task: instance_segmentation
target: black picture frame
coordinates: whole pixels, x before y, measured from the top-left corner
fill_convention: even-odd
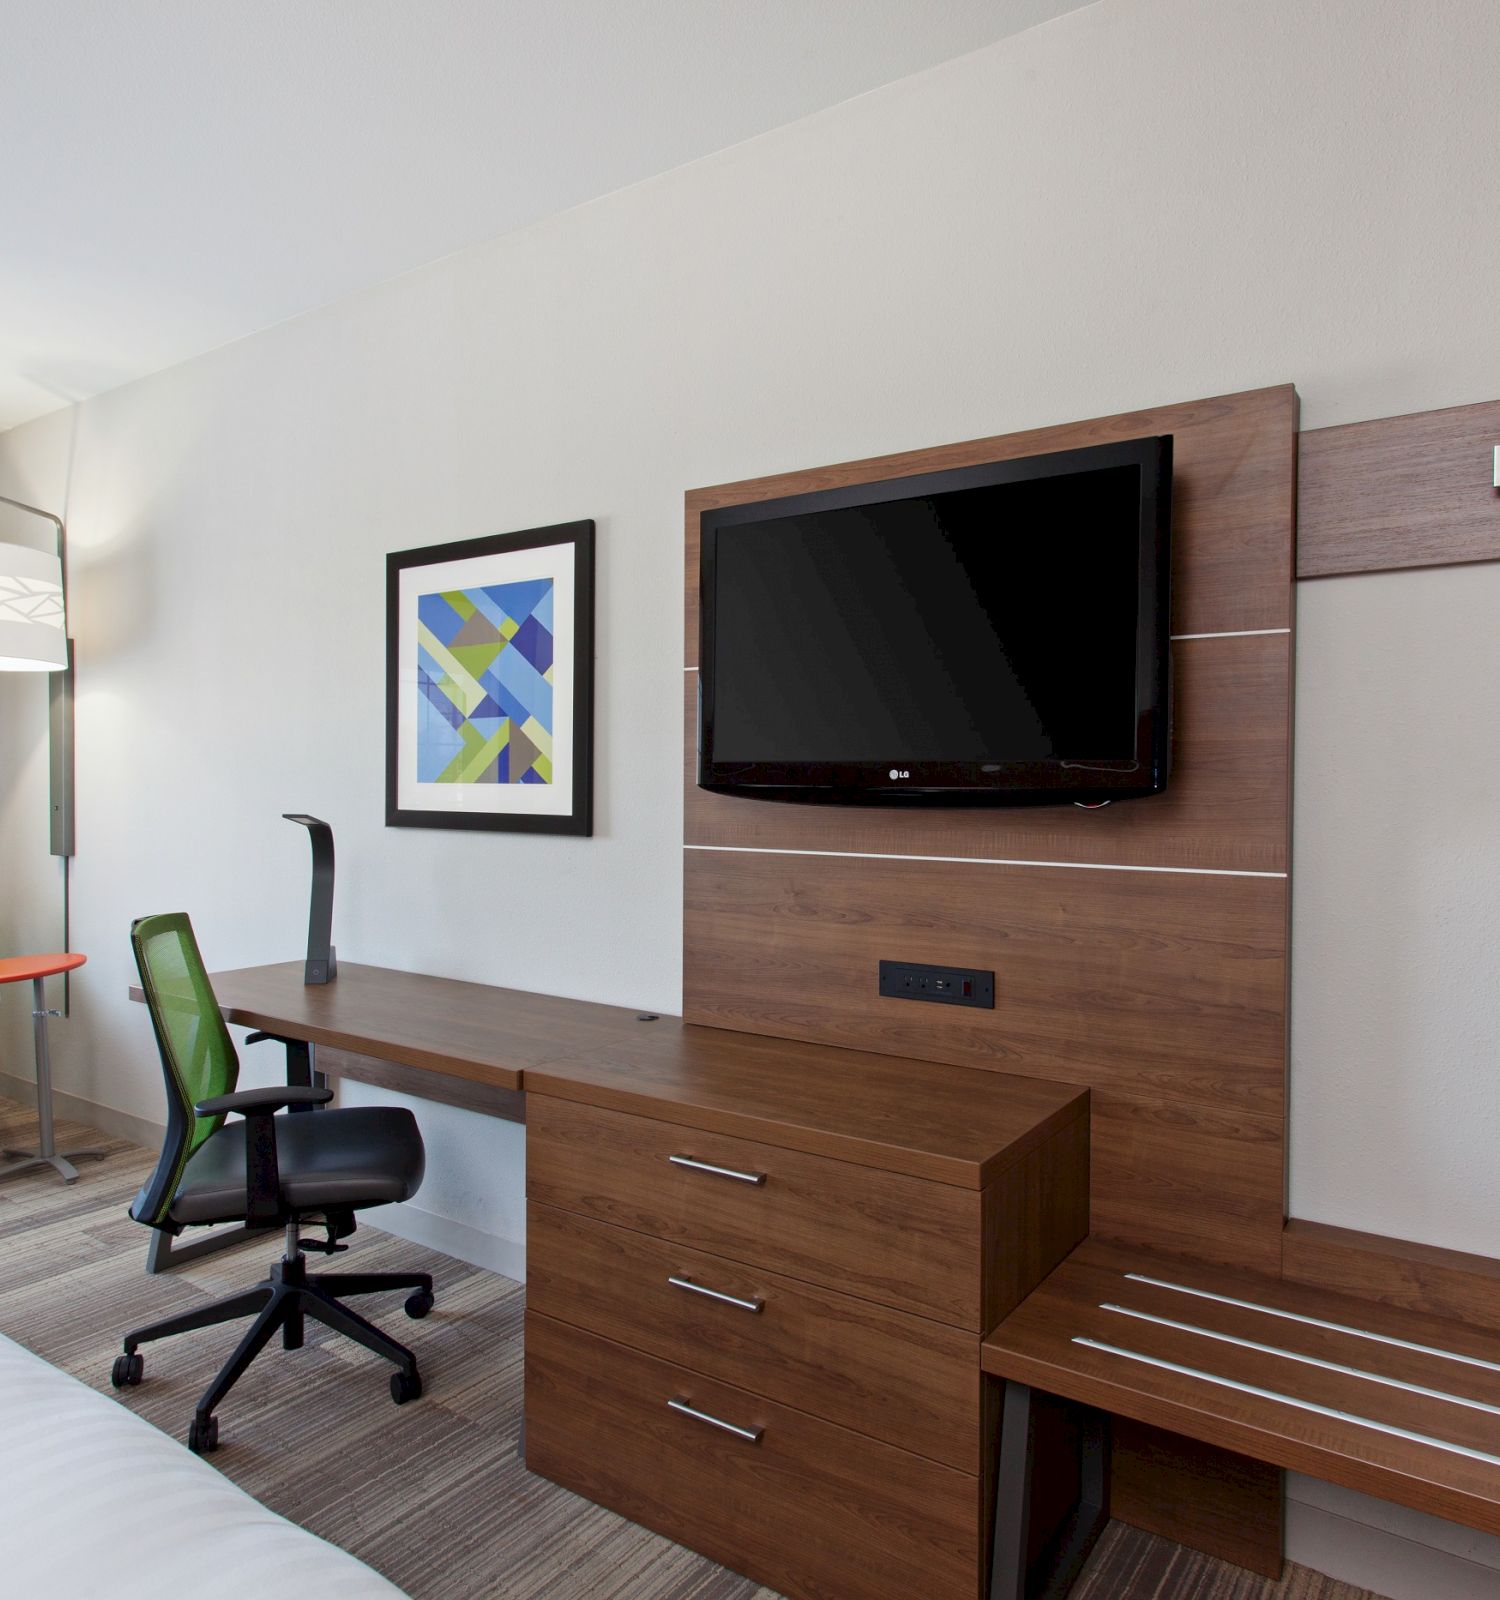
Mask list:
[[[595,523],[590,519],[388,553],[386,560],[386,825],[592,836]],[[417,787],[436,801],[451,781],[418,783],[410,768],[415,751],[417,712],[415,697],[422,692],[417,669],[417,589],[405,576],[427,569],[474,561],[475,585],[485,587],[485,562],[492,563],[493,581],[506,582],[506,566],[536,568],[536,563],[507,562],[506,558],[563,546],[571,547],[571,599],[565,631],[562,613],[553,614],[553,634],[558,660],[570,662],[571,714],[567,754],[552,749],[548,770],[569,772],[567,811],[476,809],[462,803],[479,791],[489,806],[523,788],[522,782],[451,783],[456,804],[421,806],[410,803]],[[402,628],[406,626],[409,660],[403,648]]]

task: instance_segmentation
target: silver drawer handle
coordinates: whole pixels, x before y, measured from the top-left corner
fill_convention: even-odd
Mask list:
[[[745,1172],[700,1161],[685,1155],[675,1154],[668,1157],[670,1163],[695,1170],[755,1185],[762,1185],[766,1180],[766,1174]]]
[[[709,1288],[697,1283],[685,1276],[675,1274],[668,1277],[668,1284],[753,1313],[762,1312],[765,1301],[761,1298],[743,1298]]]
[[[759,1443],[764,1431],[762,1427],[747,1428],[728,1422],[703,1411],[697,1409],[681,1398],[672,1398],[666,1404],[675,1411],[724,1431],[752,1443]]]

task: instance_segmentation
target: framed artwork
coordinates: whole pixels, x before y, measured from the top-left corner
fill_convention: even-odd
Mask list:
[[[398,552],[387,555],[387,676],[386,823],[392,826],[443,827],[589,835],[592,831],[592,763],[594,523],[582,521]]]

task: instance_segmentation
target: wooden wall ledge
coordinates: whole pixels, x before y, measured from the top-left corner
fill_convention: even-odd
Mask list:
[[[1494,448],[1500,444],[1500,400],[1308,431],[1299,435],[1297,569],[1299,579],[1500,559],[1500,494],[1493,485]]]
[[[1469,1323],[1493,1334],[1500,1333],[1500,1259],[1407,1241],[1300,1219],[1290,1219],[1284,1232],[1283,1273],[1289,1280],[1362,1298],[1405,1310]]]

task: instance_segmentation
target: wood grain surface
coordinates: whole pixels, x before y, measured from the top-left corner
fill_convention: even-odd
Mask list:
[[[1191,1268],[1179,1262],[1113,1251],[1090,1241],[983,1342],[984,1369],[1205,1443],[1407,1505],[1488,1532],[1500,1532],[1500,1457],[1493,1408],[1500,1400],[1493,1336],[1474,1328],[1272,1278]],[[1166,1283],[1230,1297],[1235,1305],[1168,1288]],[[1308,1404],[1341,1413],[1329,1417]]]
[[[1280,1271],[1286,1154],[1285,1123],[1277,1114],[1252,1114],[1233,1105],[1184,1108],[1155,1096],[1119,1094],[1098,1090],[1090,1103],[1094,1130],[1091,1188],[1091,1230],[1102,1239],[1141,1244],[1208,1262],[1272,1273]]]
[[[869,1435],[972,1474],[981,1471],[978,1336],[784,1276],[533,1202],[527,1217],[528,1308]],[[700,1286],[760,1304],[756,1312],[669,1284],[672,1276],[686,1277]]]
[[[1500,559],[1500,497],[1493,484],[1493,451],[1500,442],[1500,400],[1309,431],[1301,436],[1298,475],[1299,544],[1297,574],[1302,578]]]
[[[1457,1319],[1500,1334],[1500,1260],[1298,1219],[1287,1222],[1283,1251],[1285,1276],[1296,1282],[1324,1287],[1392,1306],[1442,1318]]]
[[[1168,1539],[1194,1541],[1207,1532],[1221,1558],[1271,1579],[1280,1579],[1283,1570],[1284,1514],[1284,1476],[1281,1468],[1122,1417],[1114,1420],[1110,1509],[1112,1517]]]
[[[846,1050],[663,1019],[618,1045],[602,1046],[591,1058],[544,1063],[526,1073],[530,1091],[624,1111],[691,1128],[752,1138],[789,1148],[978,1190],[992,1182],[1002,1171],[1084,1112],[1087,1094],[1078,1087],[857,1050]]]
[[[846,859],[688,851],[685,867],[685,988],[689,1021],[989,1068],[1143,1096],[1178,1106],[1281,1116],[1285,1041],[1286,880],[1022,867],[898,859]],[[916,1003],[878,995],[878,963],[885,958],[989,969],[997,974],[994,1009]]]
[[[1089,1234],[1090,1126],[1086,1112],[1054,1133],[1051,1138],[1011,1165],[984,1191],[981,1224],[982,1325],[988,1329],[1015,1308]]]
[[[526,1318],[526,1454],[528,1468],[800,1600],[979,1600],[982,1578],[979,1479],[530,1311]],[[753,1444],[669,1409],[674,1397],[737,1425],[765,1430]]]
[[[933,1063],[687,1025],[681,1019],[563,998],[453,982],[432,976],[346,964],[336,984],[307,991],[297,962],[215,974],[212,980],[229,1021],[316,1042],[321,1070],[514,1120],[526,1120],[522,1085],[539,1093],[629,1111],[688,1127],[743,1135],[856,1163],[978,1189],[1085,1111],[1087,1096],[1075,1086],[985,1073]],[[388,995],[401,1001],[395,1016]]]
[[[329,1079],[347,1079],[519,1123],[525,1122],[525,1095],[522,1091],[442,1072],[430,1067],[413,1067],[323,1045],[316,1050],[316,1070]]]
[[[525,1067],[561,1055],[584,1059],[607,1041],[628,1038],[642,1027],[634,1010],[380,967],[341,962],[336,980],[326,985],[304,985],[301,961],[212,973],[214,991],[226,1019],[236,1025],[285,1033],[317,1044],[510,1089],[520,1089]]]
[[[934,1319],[982,1333],[981,1195],[957,1188],[535,1094],[528,1110],[527,1199],[581,1212],[594,1218]],[[764,1178],[757,1185],[671,1164],[673,1154]]]
[[[1174,634],[1290,627],[1293,550],[1290,535],[1295,494],[1297,397],[1291,384],[803,470],[690,491],[686,497],[687,570],[684,662],[698,665],[698,521],[705,509],[1160,434],[1173,435]]]
[[[1288,868],[1288,778],[1291,664],[1289,635],[1179,641],[1173,647],[1174,705],[1173,769],[1169,787],[1161,796],[1091,810],[1068,806],[951,809],[777,804],[702,790],[696,784],[696,673],[685,673],[685,842],[697,846],[792,849],[1005,860],[1016,859],[1284,873]]]

